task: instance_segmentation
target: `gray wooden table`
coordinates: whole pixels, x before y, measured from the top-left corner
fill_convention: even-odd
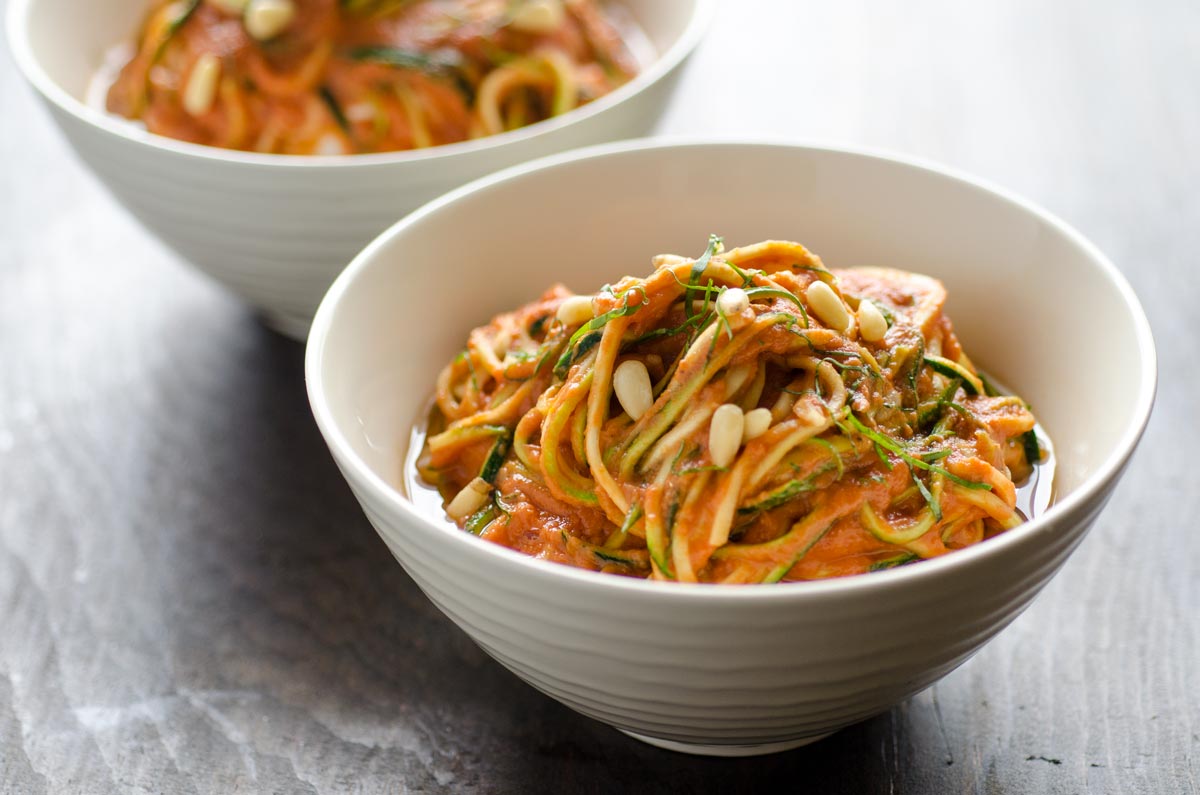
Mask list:
[[[262,329],[246,307],[193,273],[137,227],[76,162],[6,58],[0,64],[0,791],[21,793],[450,792],[460,793],[785,791],[966,793],[1197,792],[1200,779],[1200,510],[1197,329],[1200,281],[1200,4],[1190,0],[807,3],[728,0],[660,126],[663,133],[775,136],[885,147],[940,160],[1027,195],[1076,225],[1115,259],[1144,301],[1159,344],[1162,378],[1156,414],[1129,474],[1087,541],[1033,607],[985,650],[934,688],[885,714],[803,750],[740,762],[693,758],[652,749],[551,702],[490,661],[432,607],[388,555],[339,477],[311,420],[303,388],[301,347]]]

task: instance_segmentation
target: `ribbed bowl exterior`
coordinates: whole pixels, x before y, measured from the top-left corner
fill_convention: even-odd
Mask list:
[[[572,148],[649,133],[677,79],[677,68],[620,103],[571,124],[501,146],[432,159],[362,164],[266,165],[199,157],[172,149],[148,146],[136,138],[117,136],[49,102],[51,113],[79,156],[113,194],[147,229],[191,264],[259,308],[270,323],[291,336],[303,339],[319,302],[336,275],[364,245],[405,214],[446,191],[498,169]]]
[[[531,685],[583,714],[646,738],[711,748],[797,743],[829,733],[881,712],[930,685],[963,662],[1024,610],[1062,564],[1103,507],[1095,504],[1065,516],[1044,532],[929,581],[892,578],[882,587],[845,593],[777,593],[778,598],[748,600],[736,589],[709,586],[699,603],[693,588],[667,584],[662,589],[631,591],[607,588],[602,580],[556,577],[555,572],[514,566],[475,544],[447,544],[444,531],[426,524],[404,521],[355,480],[352,468],[343,467],[366,514],[399,562],[434,603],[488,653]]]
[[[120,202],[156,236],[192,264],[260,309],[268,322],[294,337],[305,337],[319,300],[344,265],[369,241],[406,213],[450,189],[497,170],[573,148],[647,134],[661,113],[681,67],[707,29],[715,10],[715,0],[628,0],[627,5],[656,56],[648,58],[640,75],[613,93],[557,118],[490,138],[421,151],[344,157],[286,157],[236,152],[167,140],[85,104],[104,53],[135,32],[145,4],[136,0],[10,0],[6,10],[7,39],[17,66],[45,101],[73,148]]]

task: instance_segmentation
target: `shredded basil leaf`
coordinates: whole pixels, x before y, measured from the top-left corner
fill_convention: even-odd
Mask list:
[[[351,135],[351,128],[349,122],[332,91],[328,86],[324,85],[319,88],[318,92],[320,97],[329,110],[338,125],[347,135]]]
[[[688,286],[693,287],[697,285],[699,280],[712,258],[723,243],[723,239],[715,234],[710,234],[708,246],[705,252],[694,262],[690,272]],[[685,300],[685,316],[690,319],[694,313],[690,303]]]
[[[649,301],[644,288],[636,287],[631,289],[622,295],[625,301],[623,306],[605,313],[592,319],[576,330],[568,341],[566,349],[555,366],[554,374],[564,378],[571,364],[598,343],[602,335],[597,334],[593,340],[585,346],[586,337],[592,332],[599,330],[611,320],[615,318],[628,316],[636,312]],[[635,290],[642,293],[642,301],[638,303],[629,303],[629,294]],[[576,346],[577,342],[582,350],[577,353]]]

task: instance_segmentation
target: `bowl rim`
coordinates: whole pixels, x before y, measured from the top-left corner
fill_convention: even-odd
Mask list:
[[[40,0],[10,0],[5,21],[10,52],[23,76],[48,102],[84,123],[116,137],[170,154],[201,160],[264,167],[333,168],[351,168],[433,162],[460,155],[484,155],[494,149],[535,140],[576,125],[626,102],[666,77],[683,63],[700,42],[715,16],[718,0],[686,0],[692,4],[691,15],[676,41],[633,79],[606,95],[564,114],[520,128],[490,136],[417,150],[341,155],[291,155],[248,152],[182,141],[150,132],[127,120],[93,107],[77,99],[46,72],[29,38],[28,23],[33,9]]]
[[[347,479],[392,513],[440,534],[465,554],[489,555],[532,578],[557,579],[583,587],[615,589],[631,594],[653,594],[656,599],[748,600],[837,597],[924,581],[961,569],[1058,526],[1071,517],[1084,515],[1089,506],[1105,500],[1104,491],[1114,485],[1138,444],[1148,422],[1157,390],[1157,360],[1151,327],[1138,298],[1123,274],[1095,245],[1067,223],[1032,202],[984,180],[928,160],[879,149],[770,138],[719,138],[691,136],[623,141],[598,145],[549,156],[508,168],[469,183],[425,204],[388,228],[360,252],[338,276],[317,308],[306,347],[305,376],[311,408],[317,425]],[[408,229],[463,198],[522,177],[584,161],[618,158],[630,153],[691,148],[776,149],[843,155],[895,165],[953,182],[966,189],[987,194],[1039,219],[1079,249],[1118,291],[1134,325],[1140,362],[1138,391],[1126,426],[1110,454],[1079,486],[1038,517],[982,543],[919,563],[860,576],[772,584],[768,587],[725,587],[717,584],[666,582],[630,578],[544,561],[439,524],[426,517],[393,485],[388,483],[360,458],[335,420],[325,392],[323,376],[327,340],[342,298],[349,292],[359,274],[373,266],[379,253]]]

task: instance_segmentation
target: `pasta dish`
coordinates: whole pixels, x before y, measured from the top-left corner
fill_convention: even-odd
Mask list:
[[[947,295],[940,281],[883,267],[831,270],[798,243],[769,241],[726,251],[715,235],[700,258],[660,255],[647,278],[626,277],[592,295],[574,295],[561,286],[471,332],[465,349],[440,373],[419,465],[420,476],[438,489],[448,518],[483,538],[541,558],[604,572],[687,582],[760,583],[858,574],[943,555],[1017,526],[1026,518],[1018,508],[1018,485],[1033,481],[1048,448],[1028,406],[1016,396],[1002,394],[973,366],[942,309]]]
[[[107,110],[142,122],[151,132],[195,143],[268,153],[332,155],[416,149],[497,134],[565,113],[619,87],[638,72],[638,65],[612,15],[595,0],[154,0],[130,55],[106,94]]]

